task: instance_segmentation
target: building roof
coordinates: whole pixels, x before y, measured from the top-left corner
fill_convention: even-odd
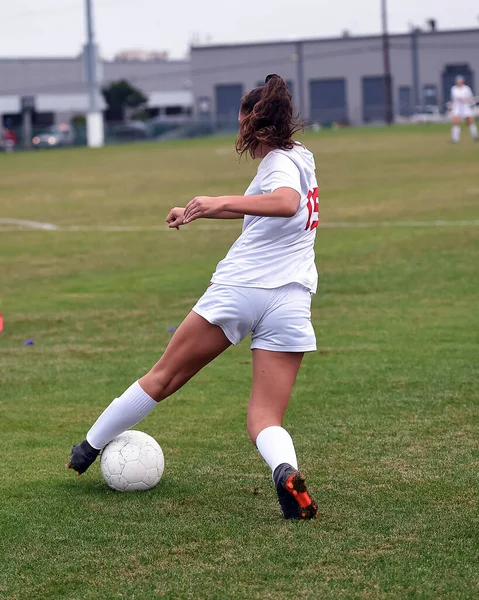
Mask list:
[[[241,42],[240,43],[232,42],[217,44],[194,45],[190,48],[194,51],[213,50],[279,45],[289,45],[299,43],[333,43],[349,41],[376,41],[382,38],[382,33],[359,36],[349,35],[336,36],[317,38],[297,38],[263,41]],[[417,29],[417,33],[420,35],[435,37],[435,36],[479,33],[479,28],[472,28],[470,29],[459,29],[437,30],[433,31]],[[401,33],[390,33],[389,37],[395,39],[408,38],[412,35],[413,31]]]

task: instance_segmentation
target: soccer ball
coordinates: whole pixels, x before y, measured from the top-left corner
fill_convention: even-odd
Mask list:
[[[100,465],[101,473],[108,486],[117,491],[130,491],[148,490],[157,485],[161,478],[164,470],[164,456],[161,448],[154,438],[145,433],[134,430],[128,430],[113,439],[102,451]]]

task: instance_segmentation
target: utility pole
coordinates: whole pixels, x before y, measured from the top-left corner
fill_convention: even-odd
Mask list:
[[[92,0],[85,0],[86,10],[87,42],[85,46],[86,70],[86,76],[89,102],[89,106],[87,116],[87,143],[89,147],[102,147],[104,144],[104,131],[103,116],[99,104],[99,91],[97,67],[97,52],[94,40],[92,4]]]
[[[301,41],[297,41],[295,45],[295,52],[293,56],[296,62],[296,78],[297,92],[298,106],[297,106],[300,116],[301,120],[305,120],[304,93],[304,82],[303,59],[303,44]]]
[[[35,109],[35,96],[23,96],[21,99],[21,106],[23,122],[23,145],[25,149],[30,149],[32,144],[32,129],[33,113]]]
[[[415,107],[417,107],[421,104],[420,93],[420,83],[419,64],[419,60],[418,39],[420,31],[418,27],[414,26],[411,33],[411,51],[412,63],[413,95]]]
[[[387,0],[381,0],[382,31],[383,43],[383,60],[384,68],[385,90],[385,121],[390,126],[393,122],[392,90],[391,74],[390,51],[390,44],[388,30],[388,21]]]

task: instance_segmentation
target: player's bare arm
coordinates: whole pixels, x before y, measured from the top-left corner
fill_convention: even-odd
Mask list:
[[[186,224],[184,220],[184,215],[186,208],[182,207],[175,207],[171,209],[166,219],[169,228],[174,228],[179,229],[179,227]],[[225,219],[242,219],[244,216],[244,214],[226,211],[221,211],[213,215],[205,216],[202,218]]]
[[[190,201],[186,207],[184,215],[184,222],[190,222],[199,218],[207,218],[223,212],[244,215],[272,217],[291,217],[295,215],[299,207],[300,201],[300,196],[297,191],[286,187],[282,187],[271,193],[246,196],[197,197]]]

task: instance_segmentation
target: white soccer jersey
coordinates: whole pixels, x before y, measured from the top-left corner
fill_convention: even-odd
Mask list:
[[[318,275],[316,270],[314,245],[319,217],[318,183],[316,178],[314,156],[303,146],[297,143],[292,150],[275,150],[268,153],[259,166],[257,174],[246,191],[245,196],[271,193],[282,187],[292,188],[300,194],[300,203],[297,213],[291,218],[277,217],[245,216],[242,234],[233,245],[225,258],[218,265],[211,282],[227,285],[273,289],[291,283],[299,283],[312,292],[316,292]]]
[[[458,86],[454,85],[451,89],[451,100],[454,105],[470,105],[472,102],[474,96],[470,87],[466,85]]]

